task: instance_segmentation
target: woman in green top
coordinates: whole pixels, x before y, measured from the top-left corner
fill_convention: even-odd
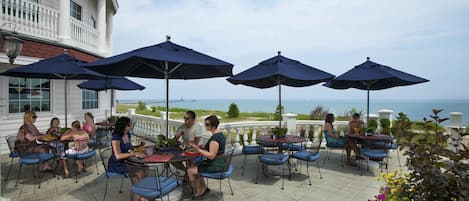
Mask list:
[[[210,132],[212,135],[209,140],[205,145],[205,149],[203,149],[192,142],[189,142],[189,145],[193,147],[207,159],[198,164],[190,163],[187,171],[189,179],[192,183],[195,188],[193,199],[198,200],[208,193],[209,191],[203,179],[197,173],[204,172],[220,172],[224,171],[225,158],[224,154],[225,148],[225,138],[222,132],[217,129],[219,124],[219,119],[215,115],[211,115],[205,119],[205,124],[206,130]]]
[[[325,121],[324,128],[324,133],[326,137],[327,145],[327,146],[334,147],[344,147],[346,151],[347,155],[347,164],[353,166],[353,164],[351,161],[350,154],[351,156],[351,150],[353,149],[357,155],[358,151],[356,150],[355,145],[353,141],[347,140],[347,138],[339,136],[334,128],[333,123],[335,119],[333,114],[327,114]]]

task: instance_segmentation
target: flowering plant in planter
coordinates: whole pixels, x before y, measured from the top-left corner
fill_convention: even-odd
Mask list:
[[[272,132],[274,136],[275,135],[276,138],[284,138],[286,134],[288,131],[288,129],[287,128],[283,128],[275,127],[276,128],[272,128]]]
[[[174,151],[178,148],[178,144],[176,140],[172,138],[167,138],[163,135],[159,135],[158,138],[157,144],[156,144],[159,150],[164,152],[165,151]]]

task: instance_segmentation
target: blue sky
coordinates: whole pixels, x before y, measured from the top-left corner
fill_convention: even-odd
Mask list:
[[[284,56],[294,59],[336,75],[340,75],[352,67],[365,61],[366,56],[376,62],[429,79],[428,83],[407,87],[401,87],[373,92],[372,97],[378,99],[469,99],[469,93],[466,82],[469,77],[469,1],[400,1],[341,1],[325,0],[321,1],[299,0],[256,1],[252,0],[202,0],[198,1],[186,0],[141,0],[137,1],[119,1],[120,7],[114,19],[113,46],[115,55],[141,47],[163,42],[166,35],[171,35],[174,42],[229,62],[235,65],[233,72],[238,73],[274,55],[279,49]],[[234,99],[277,99],[277,88],[261,89],[232,85],[223,78],[184,81],[170,80],[171,98],[204,99],[221,98]],[[283,87],[282,96],[287,99],[363,99],[366,93],[356,89],[336,90],[317,85],[303,88]],[[127,92],[118,92],[118,99],[163,99],[165,86],[162,80],[131,78],[146,87],[145,91]]]

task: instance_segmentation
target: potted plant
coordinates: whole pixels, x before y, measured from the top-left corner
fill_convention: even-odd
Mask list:
[[[369,119],[368,122],[368,126],[367,133],[372,134],[376,132],[378,125],[378,124],[377,120],[373,119]]]
[[[176,151],[178,147],[178,145],[177,141],[173,138],[167,138],[163,135],[158,135],[158,139],[157,144],[156,144],[159,151],[163,152],[167,152]]]
[[[389,135],[391,133],[391,129],[390,124],[391,123],[389,119],[383,118],[381,119],[380,120],[380,124],[382,129],[381,132],[383,134]]]
[[[272,128],[272,132],[274,136],[278,139],[281,138],[285,138],[286,132],[287,134],[288,129],[286,128],[274,127],[276,128]]]

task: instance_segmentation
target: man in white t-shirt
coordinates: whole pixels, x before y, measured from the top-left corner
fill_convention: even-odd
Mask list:
[[[183,142],[186,146],[190,142],[194,143],[195,144],[199,144],[202,134],[202,128],[199,124],[195,122],[196,118],[196,116],[195,112],[191,111],[187,111],[184,116],[184,124],[179,127],[176,132],[175,137],[175,139],[178,141],[182,136]],[[172,165],[178,169],[185,171],[186,169],[183,163],[181,162],[173,162]]]

